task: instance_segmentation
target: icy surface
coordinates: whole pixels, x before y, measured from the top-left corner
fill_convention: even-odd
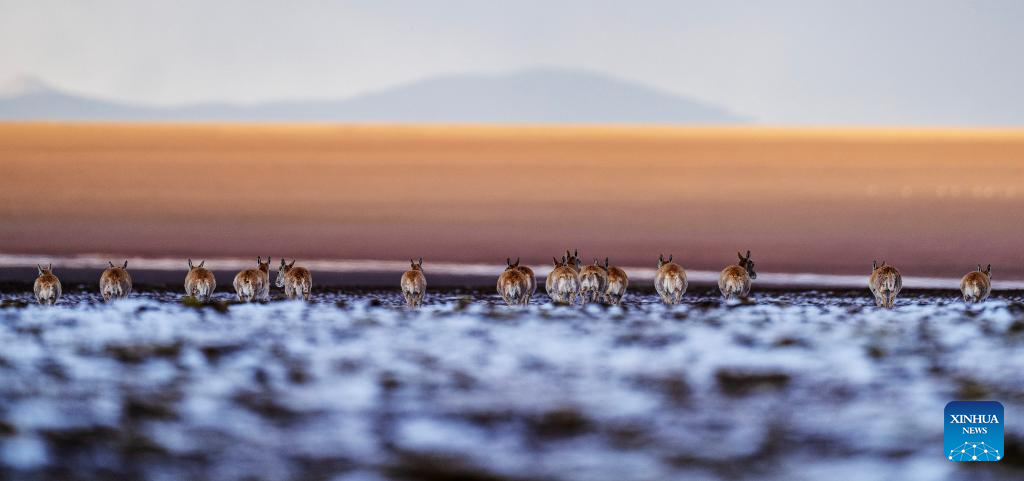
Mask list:
[[[966,307],[951,295],[909,294],[891,312],[872,307],[866,293],[803,292],[757,294],[751,304],[725,304],[707,292],[687,295],[687,304],[667,309],[649,295],[630,295],[625,308],[536,306],[508,309],[491,293],[434,293],[417,312],[401,308],[398,292],[320,293],[312,303],[289,302],[197,308],[182,304],[177,293],[148,292],[107,306],[90,294],[72,292],[54,309],[24,303],[28,295],[6,295],[0,314],[0,478],[203,480],[265,479],[540,479],[577,480],[758,479],[1020,479],[1024,458],[1024,324],[1024,304],[1018,294],[1005,294],[980,306]],[[1006,406],[1006,459],[997,463],[952,463],[943,458],[943,406],[956,399],[993,399]]]

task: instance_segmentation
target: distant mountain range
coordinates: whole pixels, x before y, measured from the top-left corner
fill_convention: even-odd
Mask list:
[[[323,121],[346,122],[439,122],[554,123],[645,123],[668,124],[722,124],[745,123],[749,120],[718,106],[674,95],[643,85],[589,72],[554,69],[536,69],[501,75],[453,75],[437,77],[340,100],[277,101],[256,104],[202,103],[175,107],[144,106],[87,97],[62,91],[31,77],[19,77],[0,90],[0,120],[185,121]]]

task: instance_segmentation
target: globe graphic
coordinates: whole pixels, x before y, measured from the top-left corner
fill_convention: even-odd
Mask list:
[[[956,461],[997,461],[1001,459],[1002,454],[996,449],[982,442],[967,442],[951,450],[948,454],[948,459]]]

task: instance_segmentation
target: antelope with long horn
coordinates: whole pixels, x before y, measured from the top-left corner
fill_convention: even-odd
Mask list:
[[[188,270],[184,284],[186,295],[194,298],[202,302],[208,302],[212,296],[216,288],[216,280],[214,274],[210,270],[205,268],[205,260],[201,261],[198,265],[193,265],[192,259],[188,258]]]
[[[737,252],[739,260],[738,264],[728,266],[721,271],[720,278],[718,283],[721,293],[725,299],[746,299],[749,293],[751,286],[751,280],[756,279],[757,275],[754,269],[754,263],[751,259],[751,253],[748,249],[746,256]]]
[[[421,256],[417,261],[410,259],[411,268],[401,276],[400,284],[404,298],[408,307],[413,308],[418,307],[421,303],[425,295],[426,284],[427,285],[423,269],[423,260]]]
[[[509,257],[506,260],[507,266],[497,280],[497,290],[504,300],[509,306],[520,305],[526,305],[529,299],[528,296],[530,283],[525,273],[520,268],[520,260],[518,257],[514,264]]]
[[[966,303],[973,303],[985,301],[989,296],[991,291],[991,263],[983,270],[980,264],[977,264],[977,270],[966,274],[962,279],[960,285],[963,298]]]
[[[37,264],[38,276],[34,283],[33,289],[37,302],[42,305],[54,305],[59,299],[62,294],[62,286],[57,276],[53,274],[52,263],[45,267]]]
[[[680,302],[687,289],[688,284],[685,270],[678,264],[673,261],[673,257],[671,254],[666,261],[663,255],[659,255],[658,265],[658,269],[655,276],[655,288],[664,303],[668,305],[674,305]]]
[[[896,298],[902,288],[902,278],[898,270],[894,266],[888,265],[884,260],[880,266],[877,261],[873,261],[872,268],[872,272],[869,278],[869,287],[875,298],[877,307],[892,308]]]
[[[290,300],[301,298],[307,301],[310,299],[312,283],[312,277],[310,271],[304,267],[296,267],[294,258],[291,263],[287,263],[282,257],[276,280],[276,286],[280,288],[284,288],[286,298]]]
[[[594,264],[582,267],[579,274],[580,284],[580,296],[583,304],[591,302],[600,302],[604,296],[608,285],[608,258],[606,258],[603,266],[598,259],[594,257]]]
[[[611,305],[619,305],[625,293],[628,286],[628,277],[624,270],[617,266],[608,266],[606,257],[606,264],[608,279],[605,297],[606,302]]]
[[[578,270],[578,258],[574,258],[567,250],[567,256],[563,256],[561,261],[553,257],[554,266],[553,269],[546,279],[546,292],[554,303],[573,305],[579,293],[580,285]]]
[[[126,259],[122,266],[115,266],[112,262],[108,261],[109,267],[102,272],[100,280],[100,293],[105,301],[128,298],[132,290],[132,279],[127,270],[128,261]]]
[[[269,291],[270,287],[269,274],[269,269],[271,258],[268,256],[267,262],[263,262],[261,257],[257,257],[257,268],[246,269],[239,272],[235,277],[233,281],[233,286],[236,292],[237,298],[241,302],[265,301],[269,300]]]

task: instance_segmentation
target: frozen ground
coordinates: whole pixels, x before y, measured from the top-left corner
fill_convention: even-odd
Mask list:
[[[195,308],[180,303],[178,292],[149,291],[110,306],[73,289],[55,309],[26,304],[27,294],[7,294],[0,315],[0,479],[301,480],[458,479],[469,480],[667,480],[671,479],[886,480],[1021,479],[1024,471],[1024,303],[1019,293],[1005,294],[979,307],[966,308],[949,293],[908,293],[891,312],[875,309],[864,292],[760,292],[751,304],[725,305],[706,290],[687,296],[687,304],[668,310],[649,295],[631,295],[625,308],[504,307],[491,292],[433,294],[419,312],[401,309],[397,292],[320,293],[312,304],[292,302]],[[946,461],[942,447],[943,405],[954,399],[993,399],[1006,406],[1006,453],[1004,461],[972,464]]]

